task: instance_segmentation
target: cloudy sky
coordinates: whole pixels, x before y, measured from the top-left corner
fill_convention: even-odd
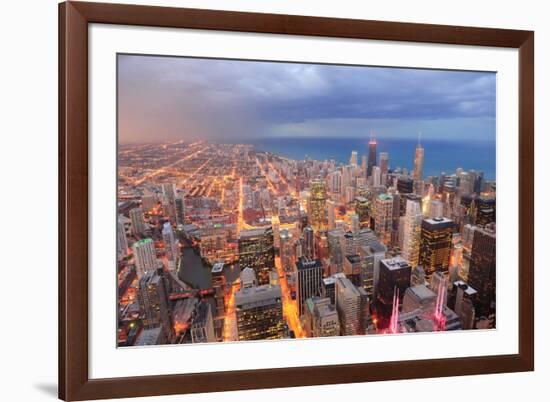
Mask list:
[[[495,141],[496,77],[495,73],[442,71],[370,67],[343,66],[162,57],[119,55],[118,64],[119,139],[121,143],[197,139],[223,140],[265,137],[366,137],[372,128],[378,136],[399,137],[416,137],[421,130],[423,138],[435,138]]]

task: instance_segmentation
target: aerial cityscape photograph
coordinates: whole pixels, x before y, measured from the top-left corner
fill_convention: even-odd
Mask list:
[[[496,329],[496,74],[491,72],[441,70],[118,54],[117,98],[118,166],[116,231],[117,251],[117,343],[119,347],[351,336]]]

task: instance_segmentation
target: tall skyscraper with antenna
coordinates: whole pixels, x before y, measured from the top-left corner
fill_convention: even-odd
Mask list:
[[[373,167],[377,165],[377,144],[376,140],[374,136],[374,132],[371,129],[371,136],[369,142],[368,163],[367,170],[367,174],[369,177],[372,175],[372,171]]]
[[[423,171],[424,153],[424,149],[421,144],[421,133],[419,133],[418,138],[418,143],[415,151],[414,168],[413,177],[414,181],[418,183],[422,181],[423,177]]]

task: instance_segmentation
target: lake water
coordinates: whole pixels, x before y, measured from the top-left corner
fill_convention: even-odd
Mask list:
[[[438,176],[442,172],[449,174],[454,173],[459,166],[466,171],[472,169],[484,172],[485,179],[495,179],[496,165],[496,143],[491,141],[475,141],[431,140],[427,139],[421,141],[425,151],[424,162],[424,176]],[[342,163],[348,163],[352,150],[357,150],[359,162],[362,154],[368,154],[368,138],[363,139],[357,138],[262,138],[242,140],[242,143],[248,143],[254,145],[256,149],[273,153],[293,159],[303,159],[306,155],[313,159],[321,160],[332,159]],[[378,138],[377,143],[377,153],[384,152],[389,153],[389,162],[390,168],[402,167],[412,170],[417,139],[387,138]]]

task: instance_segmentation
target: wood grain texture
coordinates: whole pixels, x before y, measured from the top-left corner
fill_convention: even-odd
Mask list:
[[[59,398],[66,400],[76,400],[157,395],[313,385],[525,371],[534,370],[534,149],[534,33],[528,31],[311,17],[96,3],[67,2],[59,5]],[[88,23],[99,23],[314,36],[504,47],[519,48],[519,229],[519,354],[512,355],[323,366],[121,378],[90,380],[88,374],[88,90]]]

